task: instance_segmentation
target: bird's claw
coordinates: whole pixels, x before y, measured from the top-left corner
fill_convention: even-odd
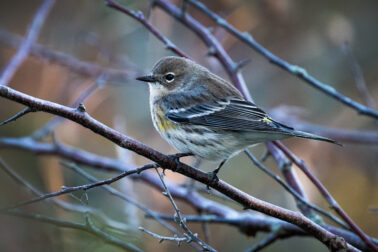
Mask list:
[[[178,153],[174,154],[168,156],[175,161],[176,165],[175,169],[171,170],[175,172],[176,172],[180,170],[182,166],[182,164],[180,160],[180,158],[188,156],[190,156],[193,154],[189,153]]]
[[[218,176],[217,175],[217,170],[212,171],[207,173],[209,180],[210,178],[210,182],[207,186],[207,190],[210,190],[210,188],[209,184],[213,184],[218,182],[219,180]]]

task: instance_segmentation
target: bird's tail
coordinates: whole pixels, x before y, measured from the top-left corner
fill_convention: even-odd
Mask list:
[[[275,126],[286,134],[297,137],[303,138],[316,140],[323,141],[335,144],[341,146],[342,146],[342,144],[338,142],[328,138],[320,136],[314,134],[296,130],[293,128],[285,125],[276,121],[274,121]]]
[[[295,130],[291,132],[292,135],[298,137],[323,141],[335,144],[341,146],[342,146],[342,144],[338,142],[328,138],[324,137],[309,133]]]

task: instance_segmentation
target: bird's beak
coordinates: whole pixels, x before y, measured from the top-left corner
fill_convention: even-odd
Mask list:
[[[155,77],[152,75],[148,75],[146,76],[141,76],[136,78],[136,80],[147,82],[155,82],[157,81]]]

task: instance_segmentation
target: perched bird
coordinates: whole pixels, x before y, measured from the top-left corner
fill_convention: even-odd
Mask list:
[[[219,167],[210,173],[214,179],[225,161],[243,149],[258,143],[292,137],[299,137],[337,143],[333,140],[312,134],[295,130],[274,120],[253,103],[244,99],[242,95],[233,85],[196,63],[188,59],[177,57],[164,57],[155,64],[151,75],[139,77],[136,79],[149,83],[150,95],[150,107],[153,124],[162,137],[178,150],[183,153],[188,153],[207,160],[220,161]]]

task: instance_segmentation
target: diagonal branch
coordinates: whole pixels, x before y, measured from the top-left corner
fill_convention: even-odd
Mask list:
[[[195,19],[185,12],[186,13],[182,13],[182,10],[177,7],[173,4],[167,1],[159,0],[152,1],[154,5],[158,6],[186,26],[191,30],[206,44],[209,49],[210,53],[217,58],[224,68],[229,76],[232,82],[243,94],[248,100],[253,100],[249,93],[242,75],[239,70],[238,64],[234,62],[224,49],[217,39],[212,35],[210,31]]]
[[[216,252],[216,250],[209,245],[207,244],[197,237],[197,234],[193,234],[192,232],[187,226],[185,222],[185,219],[183,219],[180,211],[171,194],[164,180],[163,174],[159,172],[157,168],[155,166],[156,173],[158,174],[167,197],[168,197],[175,211],[175,216],[176,221],[180,226],[186,233],[190,238],[192,240],[196,242],[201,246],[202,246],[205,251],[209,251]],[[189,240],[188,243],[190,242]]]
[[[32,213],[26,212],[18,209],[14,209],[3,213],[4,214],[12,215],[14,216],[31,219],[50,224],[63,228],[68,228],[75,229],[87,232],[92,234],[108,243],[126,250],[129,251],[141,252],[142,250],[132,244],[121,240],[102,231],[98,227],[97,228],[87,215],[85,224],[61,220],[54,218]]]
[[[5,86],[9,84],[9,82],[19,67],[28,56],[30,49],[32,45],[37,39],[41,28],[48,14],[55,2],[55,0],[44,0],[44,1],[37,11],[35,15],[32,23],[30,27],[24,40],[16,53],[11,60],[7,65],[0,76],[0,84]]]
[[[115,1],[111,0],[106,0],[106,4],[110,7],[115,9],[133,18],[143,25],[153,34],[161,41],[165,44],[166,48],[166,49],[170,50],[181,57],[190,58],[187,54],[180,49],[173,43],[167,38],[157,29],[147,20],[145,18],[142,12],[139,11],[137,12],[130,10],[122,6]]]
[[[351,228],[357,235],[369,245],[369,247],[378,252],[378,248],[371,240],[346,213],[328,191],[321,183],[318,179],[311,171],[303,161],[298,158],[292,153],[281,143],[277,141],[274,141],[274,144],[288,156],[294,164],[295,164],[299,167],[312,182],[317,188],[330,205],[339,215]]]
[[[167,169],[176,170],[178,166],[174,159],[159,152],[133,139],[122,134],[99,122],[86,113],[84,107],[77,109],[71,108],[55,103],[36,98],[4,86],[0,86],[0,96],[6,98],[33,108],[39,111],[42,111],[64,117],[81,125],[106,138],[121,147],[126,148],[155,162],[161,167]],[[276,206],[253,197],[222,181],[213,181],[206,173],[185,164],[180,164],[180,168],[178,172],[203,183],[226,195],[242,205],[247,209],[252,209],[280,219],[295,224],[311,234],[330,248],[338,249],[343,248],[352,251],[356,249],[347,244],[345,240],[331,233],[322,227],[298,213]]]
[[[2,211],[17,208],[44,200],[50,198],[59,196],[65,194],[71,193],[75,191],[86,191],[92,188],[97,187],[104,185],[108,185],[117,181],[123,178],[132,174],[138,174],[145,170],[150,169],[156,167],[156,164],[152,163],[154,164],[148,164],[138,168],[127,171],[125,171],[122,173],[112,178],[94,182],[94,183],[87,184],[79,186],[68,187],[64,187],[62,190],[51,193],[41,195],[41,196],[28,200],[20,202],[12,206],[1,209]]]
[[[378,119],[378,112],[363,105],[345,96],[340,93],[335,89],[329,85],[318,80],[314,77],[308,74],[306,70],[298,66],[290,64],[272,53],[257,42],[253,38],[250,34],[245,32],[243,33],[239,31],[233,26],[224,19],[210,10],[203,4],[196,0],[185,0],[204,13],[213,20],[219,25],[225,29],[241,41],[252,48],[257,52],[269,60],[273,64],[294,75],[303,80],[307,83],[344,104],[349,107],[355,110],[359,113],[363,115],[369,116],[373,118]]]
[[[35,112],[30,108],[28,107],[19,112],[15,115],[8,119],[0,123],[0,126],[6,125],[7,124],[18,119],[23,116],[31,112]]]
[[[311,203],[310,203],[305,199],[294,189],[289,185],[283,181],[280,177],[269,170],[260,162],[253,156],[251,152],[247,150],[245,153],[246,153],[248,157],[252,160],[252,162],[267,174],[275,180],[288,192],[293,195],[294,198],[302,204],[310,208],[327,217],[344,228],[348,229],[348,226],[336,217],[319,207]]]
[[[76,73],[94,78],[97,78],[101,76],[110,81],[122,83],[131,79],[138,74],[137,69],[127,68],[129,69],[119,69],[109,68],[103,67],[93,63],[82,61],[72,56],[62,52],[53,50],[48,47],[38,44],[34,43],[31,47],[30,52],[31,55],[39,58],[46,61],[58,64],[65,67]],[[22,41],[22,37],[8,32],[0,29],[0,43],[7,45],[13,48],[17,48],[21,45]]]
[[[293,235],[303,234],[310,235],[292,224],[269,217],[265,217],[257,216],[251,212],[247,213],[238,212],[222,204],[215,202],[204,197],[183,185],[179,185],[171,181],[167,180],[165,182],[171,193],[174,198],[184,201],[198,211],[205,212],[216,215],[216,218],[200,218],[199,221],[226,223],[238,227],[240,231],[250,236],[258,232],[270,232],[274,227],[279,226],[285,229],[285,232],[293,233]],[[133,168],[117,159],[112,159],[82,151],[76,154],[75,149],[66,146],[67,149],[63,157],[61,152],[55,152],[51,144],[38,142],[32,139],[25,146],[23,138],[9,138],[3,142],[4,138],[0,138],[0,148],[15,148],[43,155],[55,155],[76,162],[78,159],[82,165],[113,171],[122,171]],[[329,231],[337,235],[345,238],[347,242],[363,250],[367,248],[365,244],[357,235],[349,231],[323,224],[322,226]],[[151,186],[160,191],[163,190],[160,180],[147,171],[137,176],[131,178],[141,181]],[[115,196],[132,203],[122,193],[116,192],[109,186],[105,185],[100,188],[112,189],[109,192]],[[192,217],[186,218],[187,221],[195,221]],[[89,182],[96,182],[98,179],[93,179]],[[150,212],[146,212],[147,217],[150,216]],[[227,195],[222,196],[229,199]],[[73,166],[66,166],[72,169]],[[78,174],[82,175],[82,171]]]

